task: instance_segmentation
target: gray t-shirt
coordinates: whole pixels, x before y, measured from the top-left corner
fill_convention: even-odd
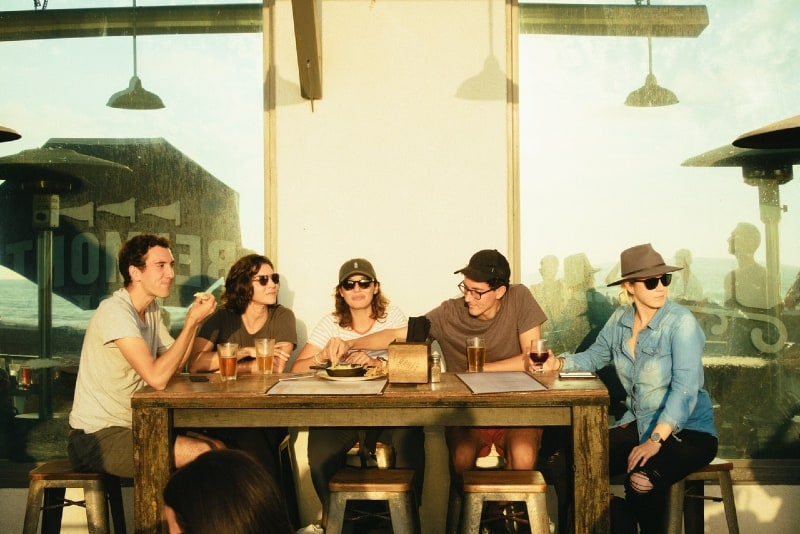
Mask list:
[[[145,385],[144,381],[126,360],[114,341],[123,338],[142,338],[148,346],[154,358],[169,347],[174,342],[162,320],[159,306],[155,300],[146,309],[144,322],[138,317],[127,289],[118,290],[100,304],[90,320],[84,338],[72,410],[69,417],[70,427],[90,433],[113,426],[130,428],[132,424],[131,396]]]

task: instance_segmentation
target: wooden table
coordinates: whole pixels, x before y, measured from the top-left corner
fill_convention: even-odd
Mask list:
[[[132,399],[135,466],[134,491],[135,528],[137,533],[162,532],[162,492],[172,469],[171,440],[175,427],[318,426],[353,426],[354,422],[364,426],[545,426],[556,425],[572,427],[574,458],[575,533],[609,533],[608,424],[609,395],[602,382],[596,379],[559,379],[554,372],[536,376],[547,387],[547,391],[474,395],[455,375],[445,373],[439,384],[389,384],[382,395],[371,396],[337,395],[266,395],[262,394],[282,375],[266,376],[244,375],[234,382],[221,383],[217,375],[210,375],[210,382],[191,382],[187,376],[176,376],[164,391],[156,391],[148,387],[135,394]]]

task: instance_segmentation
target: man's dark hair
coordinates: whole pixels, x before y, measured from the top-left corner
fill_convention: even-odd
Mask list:
[[[129,270],[129,266],[134,266],[144,271],[146,260],[146,256],[150,249],[157,246],[169,249],[171,244],[167,238],[150,234],[141,234],[131,238],[122,245],[118,254],[118,269],[123,278],[124,283],[124,287],[128,287],[132,282]]]

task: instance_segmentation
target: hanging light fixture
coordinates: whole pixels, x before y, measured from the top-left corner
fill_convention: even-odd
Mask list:
[[[625,105],[636,107],[655,107],[673,105],[678,103],[678,99],[672,91],[658,85],[656,78],[653,72],[652,47],[652,37],[648,34],[648,61],[649,69],[643,86],[631,92],[626,99]],[[637,0],[636,4],[640,6],[641,0]],[[650,6],[650,1],[648,0],[647,5]]]
[[[106,105],[113,108],[135,110],[142,110],[161,109],[165,107],[160,97],[155,94],[144,89],[140,79],[137,75],[137,58],[136,35],[136,0],[133,0],[133,63],[134,69],[132,77],[127,88],[112,95],[109,99]]]
[[[648,36],[648,45],[649,71],[647,75],[643,86],[631,92],[626,99],[625,105],[636,107],[653,107],[673,105],[678,103],[678,98],[672,91],[658,85],[657,81],[652,68],[652,38]]]

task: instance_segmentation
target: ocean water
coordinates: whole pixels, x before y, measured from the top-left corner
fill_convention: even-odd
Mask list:
[[[0,279],[0,329],[4,326],[19,326],[34,327],[38,325],[38,289],[36,284],[27,280],[11,279]],[[84,331],[94,310],[84,310],[58,295],[54,294],[52,298],[52,327],[67,327]],[[186,312],[186,308],[168,306],[164,308],[169,312],[171,325],[181,324]]]

